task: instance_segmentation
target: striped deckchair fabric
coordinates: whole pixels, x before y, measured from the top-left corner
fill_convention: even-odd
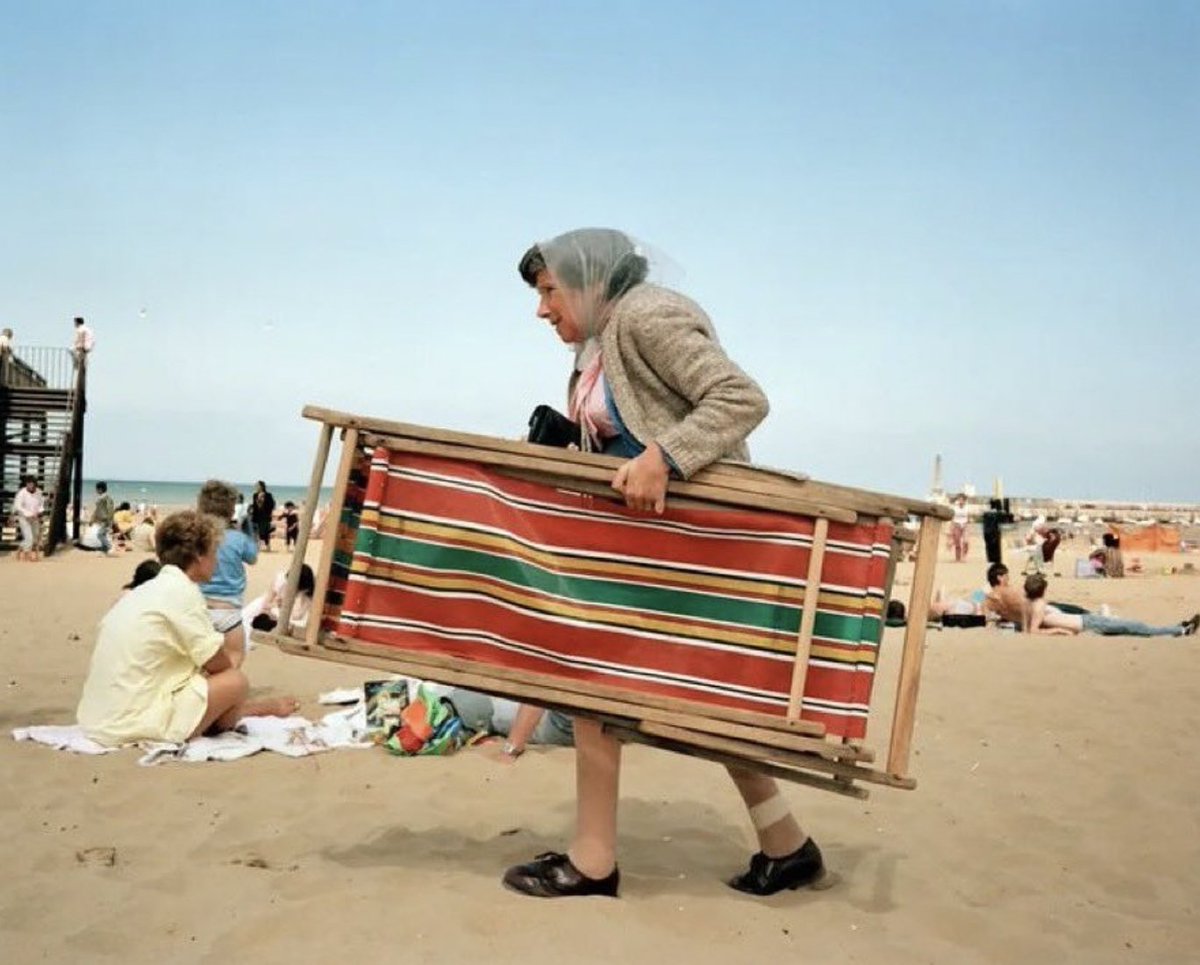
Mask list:
[[[814,519],[769,511],[671,505],[661,518],[634,513],[614,502],[501,474],[481,464],[377,448],[353,469],[342,512],[322,626],[344,638],[455,657],[482,664],[618,686],[632,691],[784,716],[791,687]],[[891,523],[860,514],[857,524],[830,523],[800,716],[824,725],[828,735],[856,739],[865,736],[892,540]]]
[[[353,559],[371,460],[368,454],[359,452],[349,471],[341,514],[334,529],[334,542],[325,603],[320,615],[321,629],[327,631],[334,630],[338,624]]]

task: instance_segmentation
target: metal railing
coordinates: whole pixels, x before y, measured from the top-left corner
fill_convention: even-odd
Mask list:
[[[22,346],[0,355],[0,386],[11,388],[41,388],[67,390],[74,388],[76,364],[74,352],[69,348],[38,346]]]

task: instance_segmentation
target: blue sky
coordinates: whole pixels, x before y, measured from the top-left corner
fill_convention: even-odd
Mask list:
[[[517,436],[534,404],[560,402],[570,357],[542,322],[514,267],[528,243],[583,224],[622,227],[666,256],[666,279],[706,307],[730,353],[767,389],[773,413],[751,440],[757,458],[838,482],[920,495],[928,486],[934,453],[943,453],[949,486],[1003,476],[1008,493],[1200,501],[1200,335],[1200,5],[1184,2],[702,3],[21,3],[0,0],[0,318],[24,345],[66,343],[72,315],[85,314],[96,330],[87,475],[153,479],[264,478],[286,484],[306,479],[317,430],[298,416],[308,402],[415,422]]]

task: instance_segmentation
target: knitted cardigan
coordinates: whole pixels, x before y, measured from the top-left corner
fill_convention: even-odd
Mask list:
[[[676,292],[649,284],[637,285],[613,304],[600,338],[603,370],[619,413],[627,429],[645,446],[656,441],[686,478],[721,458],[749,461],[746,437],[767,415],[769,404],[761,388],[724,354],[709,318],[696,303]],[[573,391],[579,373],[572,374],[568,391]]]

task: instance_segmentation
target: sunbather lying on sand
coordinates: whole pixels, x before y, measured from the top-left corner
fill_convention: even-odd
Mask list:
[[[1195,614],[1188,619],[1177,624],[1155,627],[1142,622],[1088,613],[1078,614],[1065,613],[1044,600],[1048,582],[1042,574],[1029,575],[1025,581],[1026,613],[1024,625],[1028,633],[1055,635],[1074,635],[1087,632],[1103,635],[1136,636],[1182,636],[1195,634],[1200,624],[1200,614]]]

